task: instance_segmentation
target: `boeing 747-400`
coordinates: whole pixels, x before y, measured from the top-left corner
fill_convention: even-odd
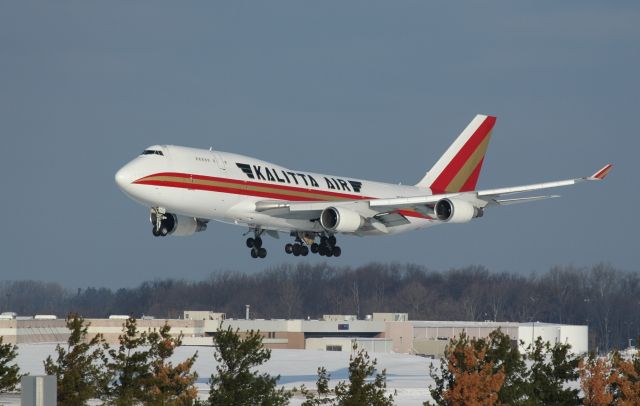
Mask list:
[[[496,118],[492,116],[477,115],[420,181],[413,186],[392,184],[293,170],[251,157],[208,149],[199,149],[169,145],[157,145],[149,147],[115,174],[117,185],[132,199],[150,208],[150,219],[154,236],[185,236],[205,230],[210,219],[247,227],[251,235],[245,242],[253,258],[263,258],[268,254],[261,238],[268,235],[278,238],[280,231],[294,238],[284,246],[286,253],[304,257],[310,252],[329,257],[341,255],[342,250],[336,243],[336,234],[367,236],[399,233],[440,224],[465,223],[482,216],[487,208],[554,198],[558,195],[523,196],[518,194],[571,185],[583,181],[603,180],[613,165],[608,164],[591,176],[529,185],[483,190],[475,190]]]

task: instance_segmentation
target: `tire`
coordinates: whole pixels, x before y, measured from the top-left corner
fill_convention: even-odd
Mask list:
[[[323,235],[320,239],[320,245],[325,245],[326,247],[327,243],[327,238],[324,236]]]
[[[156,229],[154,226],[152,229],[152,233],[154,237],[159,237],[160,235],[160,233]]]
[[[285,245],[285,251],[287,254],[291,254],[293,251],[293,245],[289,243]]]
[[[256,249],[254,248],[253,247],[250,251],[250,254],[252,258],[258,258],[258,253]]]
[[[332,235],[328,238],[328,242],[331,247],[335,246],[337,241],[335,236],[333,235]]]
[[[302,247],[298,244],[294,244],[293,247],[292,251],[294,256],[299,256],[301,253],[301,249]]]
[[[264,248],[259,248],[258,250],[258,254],[259,258],[265,258],[267,255],[267,250]]]
[[[328,248],[326,255],[328,257],[332,257],[333,255],[333,251],[329,249]]]
[[[319,246],[316,242],[312,243],[310,247],[310,251],[315,254],[318,253],[319,249]]]
[[[260,248],[262,247],[262,239],[260,237],[256,237],[254,240],[254,246],[259,249]]]
[[[334,256],[337,257],[339,257],[341,254],[341,248],[339,246],[335,246],[332,251]]]
[[[309,253],[309,248],[306,246],[301,246],[301,255],[303,256],[307,256]]]
[[[253,248],[255,243],[255,240],[253,238],[249,237],[246,241],[246,246],[249,248]]]

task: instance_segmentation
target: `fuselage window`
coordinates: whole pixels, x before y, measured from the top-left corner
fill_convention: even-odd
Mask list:
[[[144,150],[142,154],[140,155],[158,155],[163,156],[163,152],[162,151],[154,150]]]

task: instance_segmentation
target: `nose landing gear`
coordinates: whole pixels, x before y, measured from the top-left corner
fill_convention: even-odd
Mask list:
[[[166,213],[163,208],[159,208],[153,207],[150,212],[150,220],[152,224],[152,232],[153,236],[158,237],[164,237],[168,235],[172,231],[175,226],[175,221],[172,215]]]

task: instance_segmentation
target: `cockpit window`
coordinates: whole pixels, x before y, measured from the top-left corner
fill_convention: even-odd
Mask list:
[[[141,155],[158,155],[162,156],[164,155],[162,151],[156,150],[144,150]]]

